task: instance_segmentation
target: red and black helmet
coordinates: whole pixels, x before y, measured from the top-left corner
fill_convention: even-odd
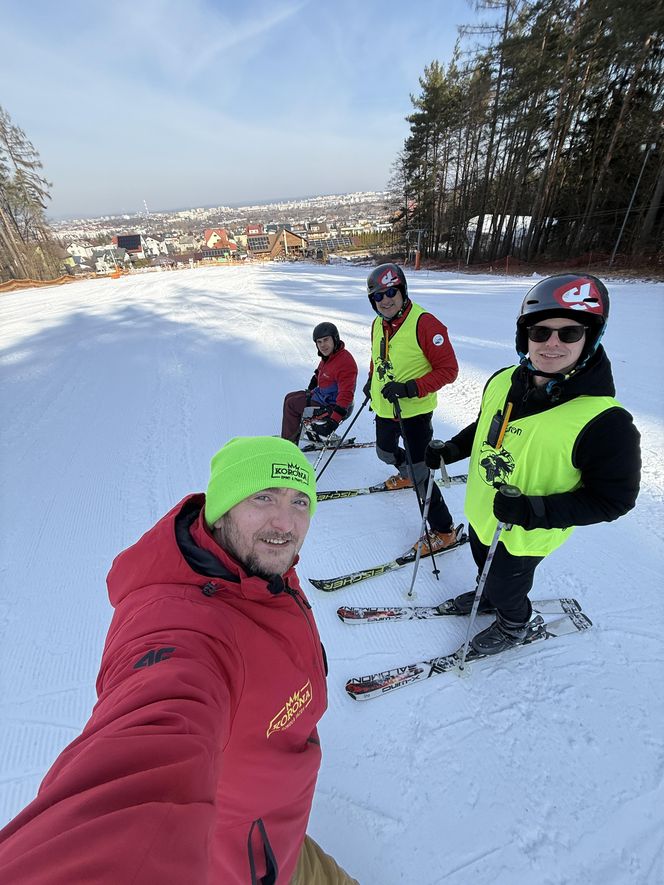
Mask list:
[[[545,278],[534,285],[527,293],[523,301],[517,318],[516,349],[520,356],[524,357],[528,351],[527,328],[543,319],[555,317],[567,318],[587,325],[586,345],[581,357],[583,361],[593,354],[599,345],[609,314],[609,294],[603,282],[596,277],[588,274],[562,273]]]
[[[405,303],[408,298],[406,277],[401,267],[393,263],[386,263],[378,266],[372,270],[367,279],[367,287],[369,300],[374,310],[376,310],[374,299],[374,295],[378,293],[385,292],[392,288],[400,289]]]

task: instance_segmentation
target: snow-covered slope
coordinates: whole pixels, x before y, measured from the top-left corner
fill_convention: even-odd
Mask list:
[[[663,786],[664,663],[662,598],[663,402],[664,284],[609,283],[613,310],[605,339],[622,403],[632,412],[643,437],[643,487],[637,508],[621,521],[580,530],[539,568],[534,597],[575,596],[595,623],[591,632],[534,646],[472,667],[466,679],[449,673],[365,704],[353,703],[342,689],[347,678],[451,651],[465,638],[465,621],[457,619],[348,627],[335,617],[338,605],[400,603],[410,582],[409,569],[332,594],[309,590],[330,660],[330,707],[321,728],[325,756],[309,831],[364,884],[475,885],[656,885],[664,881]],[[370,312],[360,268],[274,265],[187,271],[86,282],[63,288],[18,292],[0,297],[2,363],[0,619],[0,824],[29,802],[58,751],[78,734],[94,702],[94,682],[110,611],[103,582],[112,559],[187,492],[205,488],[210,456],[233,435],[278,433],[283,393],[306,385],[316,358],[310,331],[322,319],[334,320],[361,366],[360,387],[368,365]],[[410,276],[412,297],[446,322],[461,365],[459,381],[443,391],[434,419],[436,435],[443,439],[475,417],[483,384],[494,369],[514,362],[514,319],[529,280],[421,272]],[[412,491],[321,504],[302,552],[300,577],[327,577],[391,558],[416,538],[420,520]],[[473,587],[471,552],[464,548],[443,558],[439,584],[423,561],[416,586],[419,604],[432,603]],[[320,483],[322,489],[379,482],[387,473],[371,449],[338,453]],[[462,519],[464,488],[446,493],[454,516]],[[365,410],[356,423],[359,438],[371,439],[373,417]]]

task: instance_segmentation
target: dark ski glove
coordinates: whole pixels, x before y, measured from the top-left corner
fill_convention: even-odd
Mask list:
[[[311,427],[317,435],[327,437],[337,429],[340,423],[329,415],[328,417],[312,421]]]
[[[409,398],[418,396],[417,384],[413,379],[404,383],[402,382],[390,381],[381,390],[382,396],[390,402],[394,403],[401,398]]]
[[[517,497],[510,497],[497,491],[494,497],[493,508],[493,512],[497,519],[504,523],[523,527],[527,530],[535,528],[533,507],[531,502],[535,499],[523,494]]]
[[[425,451],[425,462],[427,467],[431,470],[436,470],[440,468],[441,457],[444,464],[450,464],[460,460],[459,451],[458,447],[453,443],[446,441],[442,449],[437,450],[428,445]]]

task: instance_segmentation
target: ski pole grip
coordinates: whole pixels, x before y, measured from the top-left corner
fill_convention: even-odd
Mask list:
[[[435,470],[440,468],[444,465],[443,456],[443,452],[445,445],[444,441],[436,439],[432,439],[428,445],[425,459],[427,467],[431,470]]]
[[[504,495],[511,498],[516,498],[521,496],[521,491],[517,486],[506,484],[502,484],[499,489],[500,494]],[[512,528],[512,524],[508,523],[503,523],[502,526],[506,531],[510,531]]]

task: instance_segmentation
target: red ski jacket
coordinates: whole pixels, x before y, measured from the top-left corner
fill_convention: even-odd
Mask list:
[[[287,884],[292,877],[307,826],[321,755],[316,726],[326,707],[325,660],[315,622],[294,570],[269,582],[248,575],[217,545],[202,521],[203,494],[187,497],[136,543],[117,557],[108,576],[109,595],[115,611],[105,644],[97,685],[98,701],[81,735],[62,752],[42,782],[37,798],[0,832],[0,881],[20,885],[152,883],[183,885]]]
[[[332,409],[331,414],[338,422],[345,417],[354,398],[358,369],[355,359],[345,347],[344,342],[340,342],[339,348],[328,357],[321,360],[310,383],[312,403],[335,406],[339,407],[339,411]]]

